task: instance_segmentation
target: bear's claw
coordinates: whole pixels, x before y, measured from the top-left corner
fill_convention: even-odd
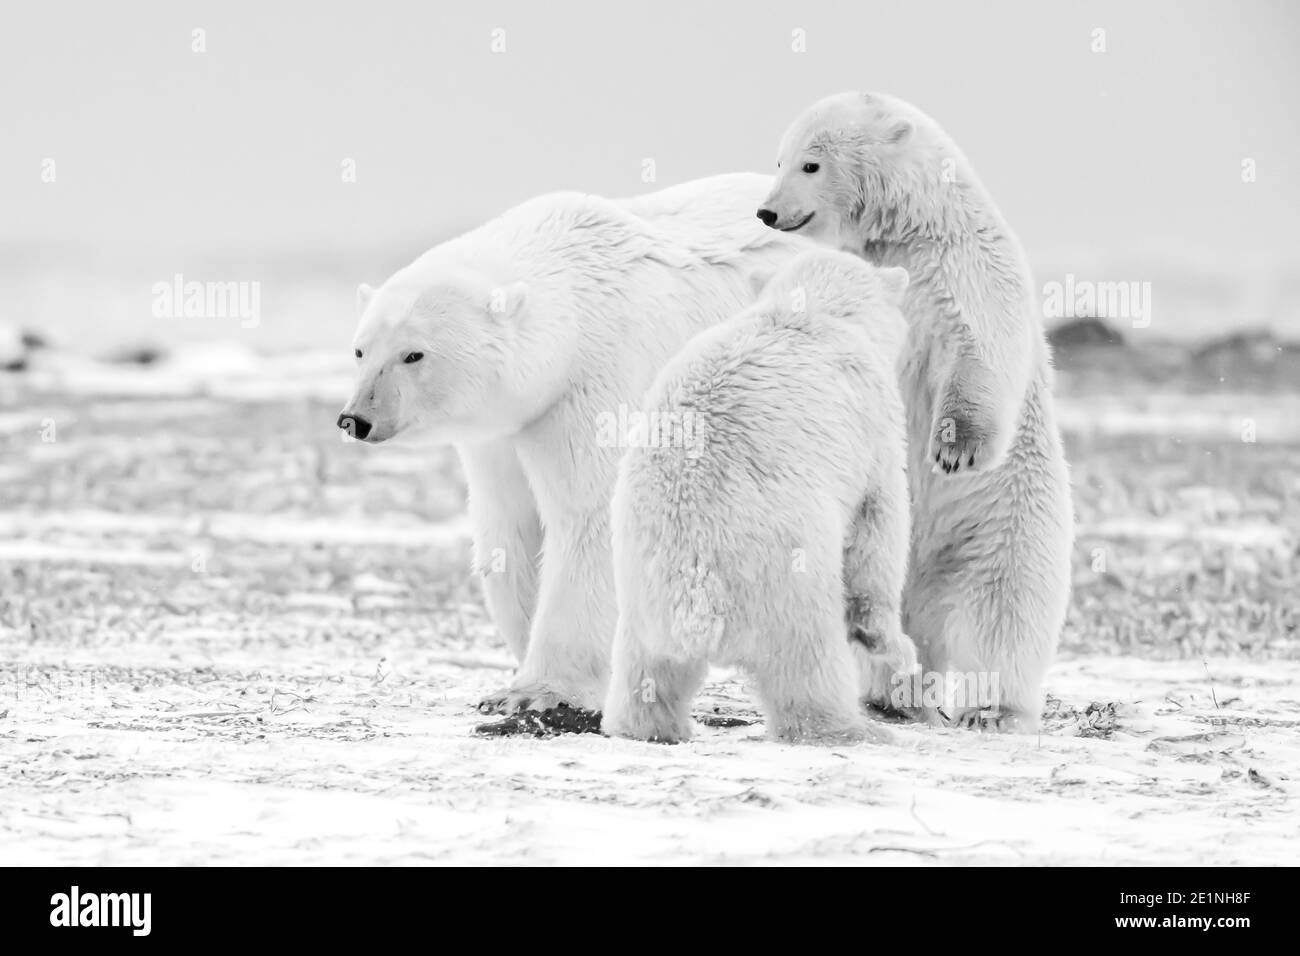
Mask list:
[[[984,416],[972,417],[970,411],[960,412],[953,410],[936,417],[931,432],[930,450],[935,462],[931,473],[942,472],[946,474],[983,470],[988,464],[990,440],[994,432],[992,423],[982,420]]]
[[[957,729],[970,729],[978,732],[1015,733],[1023,731],[1023,721],[1019,714],[994,708],[982,709],[972,708],[958,712],[951,717],[941,710],[937,711],[945,726]]]

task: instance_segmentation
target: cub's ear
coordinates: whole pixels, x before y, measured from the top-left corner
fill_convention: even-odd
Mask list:
[[[363,283],[358,286],[357,293],[357,305],[359,314],[364,313],[375,293],[375,289],[367,284]]]
[[[774,270],[769,270],[759,269],[750,273],[748,277],[748,282],[752,295],[756,297],[760,296],[770,282],[774,275]]]
[[[913,124],[907,120],[900,120],[892,125],[886,130],[885,137],[885,143],[892,145],[899,145],[910,139],[914,131]]]
[[[900,267],[887,267],[876,270],[882,288],[888,301],[897,306],[901,307],[904,295],[909,284],[910,278],[906,270]]]
[[[515,282],[508,285],[495,287],[489,292],[488,311],[495,316],[505,318],[516,316],[523,307],[526,299],[526,287],[524,282]]]

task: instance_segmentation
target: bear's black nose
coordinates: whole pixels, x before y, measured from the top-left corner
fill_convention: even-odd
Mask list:
[[[349,433],[352,437],[363,440],[368,436],[372,427],[371,423],[362,417],[344,413],[339,416],[337,423],[338,427]]]
[[[767,227],[774,227],[779,215],[772,210],[760,208],[757,212],[757,216]]]

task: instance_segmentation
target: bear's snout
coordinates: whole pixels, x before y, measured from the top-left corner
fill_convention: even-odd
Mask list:
[[[360,440],[366,439],[372,428],[371,422],[357,415],[344,413],[339,416],[337,423],[338,427],[347,432],[353,437]]]
[[[772,210],[764,208],[760,208],[757,212],[757,216],[767,227],[774,227],[778,219],[778,214]]]

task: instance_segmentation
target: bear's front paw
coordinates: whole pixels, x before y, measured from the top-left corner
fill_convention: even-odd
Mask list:
[[[591,695],[569,695],[552,689],[544,684],[528,682],[498,691],[483,698],[476,707],[481,713],[505,715],[507,719],[478,727],[475,732],[484,735],[502,735],[521,734],[548,735],[562,733],[599,733],[601,721],[599,709],[590,705]]]
[[[601,732],[601,713],[574,708],[562,703],[550,710],[526,710],[513,713],[500,720],[479,725],[474,729],[477,736],[520,736],[549,737],[564,734],[596,734]]]
[[[932,473],[953,474],[963,472],[978,472],[990,467],[993,429],[989,424],[978,422],[968,417],[952,415],[942,415],[936,419],[932,433],[930,452],[933,462]]]
[[[562,705],[569,704],[559,693],[536,687],[510,687],[495,692],[484,697],[477,706],[478,711],[485,714],[512,714],[527,711],[551,711]]]
[[[881,714],[896,718],[913,718],[917,712],[910,699],[911,680],[918,669],[915,648],[911,640],[900,632],[892,637],[881,632],[871,644],[857,639],[854,648],[859,671],[859,699],[864,705]]]

